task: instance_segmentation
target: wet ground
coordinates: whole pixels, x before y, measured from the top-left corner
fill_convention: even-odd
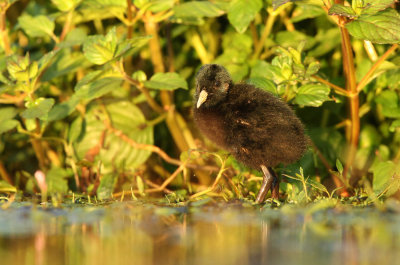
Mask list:
[[[287,205],[274,209],[256,206],[244,202],[218,203],[207,201],[201,201],[188,206],[181,205],[169,206],[152,203],[136,202],[115,202],[104,205],[64,205],[60,208],[44,208],[28,203],[14,203],[6,209],[0,210],[0,263],[13,265],[26,264],[97,264],[219,264],[301,264],[400,264],[400,214],[398,210],[400,206],[394,203],[390,210],[379,210],[375,207],[365,208],[337,206],[331,207],[333,202],[321,202],[303,207]]]

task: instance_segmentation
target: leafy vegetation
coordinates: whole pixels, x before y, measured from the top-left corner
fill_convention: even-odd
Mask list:
[[[317,0],[307,1],[271,0],[193,1],[156,0],[54,0],[50,1],[2,0],[0,4],[0,83],[0,192],[32,194],[40,192],[44,201],[49,194],[55,201],[67,194],[82,193],[102,199],[130,194],[133,198],[164,193],[169,201],[193,200],[204,195],[221,197],[227,200],[235,198],[252,200],[260,184],[260,174],[245,168],[228,155],[214,147],[199,135],[192,122],[191,110],[195,71],[203,64],[214,62],[224,65],[232,74],[233,80],[250,83],[281,97],[294,107],[306,126],[310,141],[310,149],[298,163],[279,169],[284,181],[281,186],[282,197],[289,202],[305,202],[322,197],[341,196],[368,203],[390,196],[397,197],[400,184],[400,57],[396,52],[400,38],[400,17],[396,0]]]

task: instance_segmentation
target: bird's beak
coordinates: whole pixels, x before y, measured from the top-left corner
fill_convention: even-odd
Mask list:
[[[204,90],[202,90],[199,95],[199,97],[197,103],[197,108],[199,108],[207,99],[208,93]]]

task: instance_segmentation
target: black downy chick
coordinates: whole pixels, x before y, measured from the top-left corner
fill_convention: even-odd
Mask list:
[[[227,70],[222,66],[215,64],[206,64],[201,67],[196,76],[196,87],[194,113],[195,122],[202,133],[219,146],[230,152],[237,160],[254,169],[262,169],[264,176],[261,188],[255,201],[261,203],[270,189],[274,198],[278,198],[279,188],[278,178],[272,168],[280,163],[289,164],[294,162],[301,158],[307,147],[307,141],[304,132],[304,127],[291,108],[284,102],[270,93],[248,84],[234,84]]]

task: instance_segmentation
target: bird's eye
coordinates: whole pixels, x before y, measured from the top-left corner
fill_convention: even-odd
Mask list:
[[[215,84],[215,86],[219,87],[221,84],[221,82],[220,81],[216,81]]]

